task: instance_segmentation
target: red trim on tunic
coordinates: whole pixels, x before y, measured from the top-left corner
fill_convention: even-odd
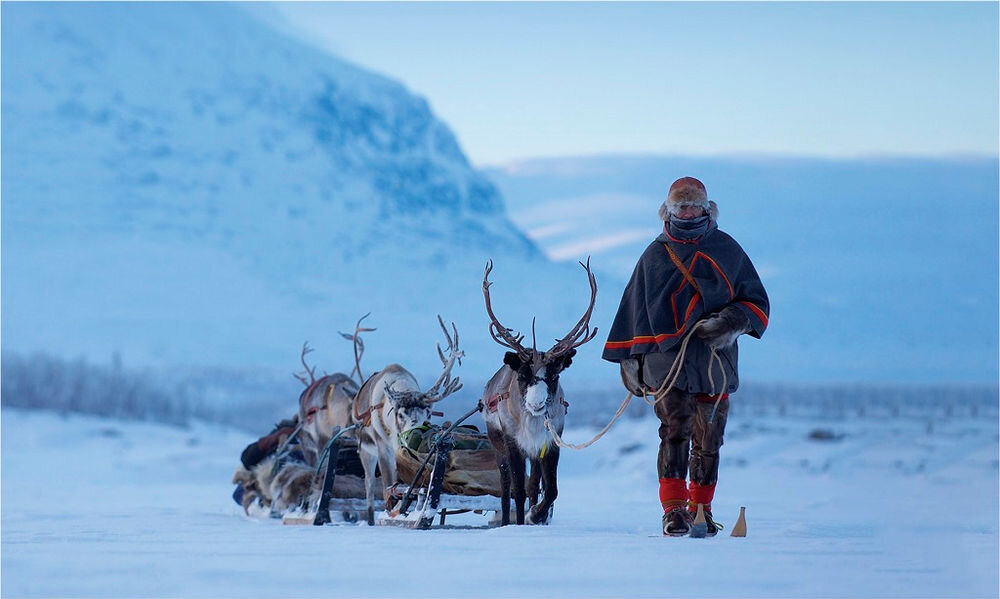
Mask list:
[[[708,260],[725,282],[729,290],[729,294],[730,302],[734,297],[734,291],[730,282],[722,270],[712,258],[702,252],[696,252],[695,259],[700,256]],[[693,270],[695,260],[693,258],[690,270]]]
[[[768,318],[766,314],[759,308],[755,305],[747,301],[742,300],[738,302],[748,307],[761,321],[766,328],[768,325]]]

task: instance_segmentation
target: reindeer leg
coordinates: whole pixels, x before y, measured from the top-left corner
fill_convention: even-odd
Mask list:
[[[541,477],[541,469],[540,465],[536,459],[530,459],[530,474],[527,482],[526,489],[529,507],[533,507],[538,503],[539,488],[539,484]]]
[[[526,496],[525,483],[525,457],[521,451],[512,440],[508,440],[508,452],[510,464],[517,524],[522,526],[525,522],[525,506],[524,504]]]
[[[505,526],[510,524],[511,471],[508,451],[502,433],[488,427],[487,431],[489,439],[494,450],[496,463],[500,472],[501,484],[501,526]]]
[[[557,479],[557,469],[559,457],[559,451],[558,447],[551,447],[544,457],[539,460],[533,460],[541,471],[541,476],[544,483],[544,493],[542,501],[530,510],[529,518],[532,523],[548,523],[549,511],[558,494]],[[533,470],[537,466],[533,462]]]
[[[395,462],[389,455],[383,456],[380,451],[378,460],[382,483],[380,488],[381,492],[383,509],[385,509],[386,497],[386,492],[389,486],[396,482],[396,475]]]
[[[364,479],[367,505],[367,521],[370,526],[374,526],[374,494],[376,479],[375,474],[376,464],[378,460],[377,450],[373,451],[367,443],[363,441],[359,445],[359,456],[361,459],[365,475]]]

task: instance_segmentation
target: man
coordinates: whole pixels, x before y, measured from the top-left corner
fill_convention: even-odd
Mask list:
[[[699,180],[685,176],[673,183],[659,212],[665,229],[644,251],[625,290],[603,353],[603,359],[619,363],[624,384],[635,395],[656,394],[655,414],[660,418],[658,463],[659,495],[664,511],[662,525],[665,536],[686,536],[690,531],[698,504],[704,504],[708,536],[714,536],[721,527],[712,518],[711,505],[718,476],[719,454],[728,413],[728,397],[738,388],[737,337],[745,333],[759,338],[767,326],[769,310],[768,297],[753,264],[734,239],[717,228],[718,209]],[[670,372],[683,347],[684,338],[689,338],[678,371]]]

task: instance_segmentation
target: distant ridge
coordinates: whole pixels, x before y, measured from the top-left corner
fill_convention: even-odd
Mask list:
[[[540,333],[557,335],[579,317],[567,285],[586,285],[572,267],[551,264],[508,218],[503,199],[488,178],[471,167],[449,128],[431,112],[428,103],[396,82],[364,70],[275,32],[231,3],[3,3],[2,8],[3,347],[15,351],[42,351],[65,357],[84,355],[102,362],[118,351],[127,364],[259,365],[295,369],[302,341],[310,340],[322,369],[344,369],[352,360],[349,345],[338,335],[368,311],[378,332],[368,341],[369,369],[400,360],[431,376],[439,366],[433,346],[439,339],[436,313],[459,324],[472,372],[496,368],[499,348],[486,336],[480,283],[487,258],[497,262],[498,296],[523,293],[512,281],[530,282],[532,303],[505,301],[502,309],[516,327],[539,315]]]

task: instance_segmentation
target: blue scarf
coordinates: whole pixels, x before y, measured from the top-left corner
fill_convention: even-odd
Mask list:
[[[708,231],[711,218],[707,215],[692,219],[680,219],[670,214],[668,225],[670,235],[677,239],[689,240],[698,239]]]

